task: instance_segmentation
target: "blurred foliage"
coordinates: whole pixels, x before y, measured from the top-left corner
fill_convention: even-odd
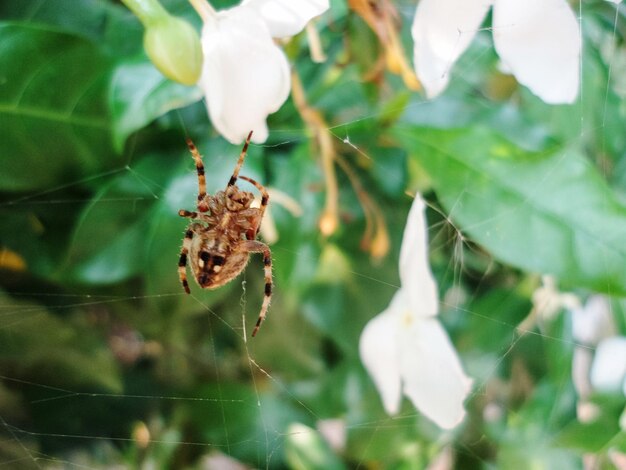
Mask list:
[[[532,323],[528,331],[515,328],[528,317],[540,274],[550,273],[583,299],[591,292],[609,293],[618,326],[625,335],[626,255],[626,14],[607,1],[582,1],[583,85],[580,102],[572,106],[548,106],[499,72],[489,35],[480,35],[453,71],[451,86],[444,96],[429,101],[379,66],[384,49],[365,21],[340,0],[316,24],[328,60],[314,65],[303,33],[285,47],[302,82],[308,106],[319,111],[333,139],[340,207],[338,231],[325,238],[319,228],[327,184],[314,135],[292,100],[270,118],[270,141],[250,149],[244,173],[289,196],[302,208],[297,216],[273,199],[270,212],[280,238],[272,245],[276,288],[268,318],[254,341],[247,338],[263,297],[262,263],[256,256],[240,279],[216,291],[201,291],[192,281],[192,296],[183,295],[175,267],[186,222],[177,216],[179,208],[193,209],[198,185],[184,139],[190,135],[204,156],[210,191],[224,187],[240,149],[229,145],[211,129],[199,90],[170,82],[156,70],[142,50],[142,25],[121,3],[110,0],[23,0],[0,3],[0,435],[0,465],[9,468],[107,468],[117,464],[133,468],[226,468],[227,462],[262,468],[423,468],[436,460],[460,468],[582,468],[583,455],[600,468],[611,468],[612,452],[626,452],[626,438],[618,425],[624,396],[591,396],[600,414],[585,424],[576,419],[577,398],[570,375],[574,343],[566,313]],[[442,319],[475,383],[464,425],[444,435],[407,403],[398,417],[389,418],[358,358],[358,338],[365,323],[385,308],[399,284],[397,265],[399,246],[411,198],[418,189],[428,198],[432,263],[443,301]],[[405,51],[412,51],[408,31],[415,3],[397,2]],[[201,27],[190,5],[184,0],[163,1],[168,11]],[[373,229],[389,235],[390,252],[378,257]]]

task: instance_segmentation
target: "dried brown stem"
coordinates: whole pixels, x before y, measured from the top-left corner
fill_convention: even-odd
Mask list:
[[[332,135],[321,113],[317,110],[311,107],[306,100],[305,92],[297,72],[293,69],[292,74],[292,95],[294,103],[302,118],[312,132],[315,139],[319,146],[322,166],[326,187],[326,196],[325,207],[319,222],[319,226],[323,235],[328,236],[332,235],[336,230],[339,224],[338,207],[338,199],[339,197],[337,179],[334,166],[334,162],[336,155],[332,139]]]

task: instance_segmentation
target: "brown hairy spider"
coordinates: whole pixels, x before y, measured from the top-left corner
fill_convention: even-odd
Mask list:
[[[265,317],[271,300],[272,290],[272,271],[271,252],[269,247],[256,239],[269,198],[268,192],[262,185],[250,178],[239,175],[252,135],[252,130],[247,138],[232,175],[224,191],[219,191],[214,195],[207,195],[205,173],[201,155],[191,140],[187,139],[189,149],[195,161],[199,186],[197,206],[198,212],[192,212],[181,209],[179,215],[193,220],[186,230],[178,265],[179,277],[186,293],[190,294],[186,273],[186,266],[189,259],[193,275],[201,288],[214,289],[221,287],[239,275],[247,264],[250,253],[263,253],[265,284],[264,298],[259,316],[252,334],[254,338]],[[238,178],[246,181],[257,187],[262,196],[260,208],[250,208],[254,198],[253,193],[240,190],[235,184]]]

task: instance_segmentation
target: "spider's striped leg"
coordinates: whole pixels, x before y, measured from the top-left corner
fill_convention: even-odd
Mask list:
[[[247,137],[244,145],[235,168],[227,186],[231,186],[235,184],[244,161],[248,148],[253,131],[250,131]]]
[[[198,194],[197,198],[198,200],[197,205],[199,212],[207,212],[209,208],[207,204],[204,200],[206,196],[206,183],[205,170],[200,153],[195,145],[191,140],[192,139],[187,138],[186,142],[190,151],[195,162],[198,179]]]
[[[188,211],[181,208],[178,213],[179,216],[192,219],[193,220],[199,220],[210,224],[214,222],[214,219],[212,215],[193,211]]]
[[[265,287],[264,292],[264,297],[260,313],[254,329],[252,333],[252,338],[256,335],[261,325],[264,320],[271,301],[273,284],[272,279],[272,265],[270,248],[265,244],[259,241],[251,240],[242,241],[240,247],[243,251],[251,253],[258,252],[263,254]]]
[[[180,209],[178,213],[180,215],[179,216],[193,219],[197,219],[199,215],[197,212],[193,211],[189,211],[182,209]]]
[[[178,267],[179,278],[182,285],[186,293],[190,295],[190,290],[187,279],[186,272],[187,258],[192,241],[193,237],[193,230],[189,227],[186,232],[184,238],[179,260]]]
[[[260,211],[260,215],[258,219],[258,225],[254,234],[255,238],[258,233],[260,229],[261,222],[262,220],[269,201],[269,194],[266,188],[259,183],[252,179],[248,177],[244,176],[240,176],[239,178],[248,182],[252,184],[260,191],[262,196],[261,200]]]

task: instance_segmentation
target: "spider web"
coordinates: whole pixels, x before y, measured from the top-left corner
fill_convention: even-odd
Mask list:
[[[398,416],[365,421],[351,420],[339,414],[329,419],[327,413],[306,400],[305,384],[290,383],[289,378],[273,371],[273,361],[298,352],[281,350],[278,343],[259,354],[257,345],[248,340],[251,319],[256,319],[259,296],[247,285],[261,286],[262,268],[254,259],[231,291],[241,290],[240,303],[234,307],[238,315],[225,315],[213,306],[204,292],[192,289],[191,297],[206,326],[206,356],[215,382],[209,393],[190,395],[182,392],[161,394],[105,393],[78,386],[58,387],[64,376],[52,372],[50,381],[33,382],[14,375],[11,370],[0,370],[0,391],[17,387],[31,397],[30,407],[38,410],[38,416],[61,408],[69,424],[51,430],[40,427],[36,420],[26,421],[17,416],[0,415],[0,468],[102,468],[101,462],[128,461],[146,451],[148,444],[164,452],[193,453],[205,459],[206,468],[239,468],[218,458],[236,454],[239,447],[250,445],[232,422],[237,408],[253,410],[262,428],[260,441],[252,443],[257,449],[256,461],[247,462],[259,468],[274,468],[288,441],[314,437],[319,432],[341,448],[344,439],[357,430],[362,437],[361,457],[351,463],[357,468],[369,468],[368,454],[382,434],[402,433],[415,428],[418,421],[424,434],[431,436],[437,450],[428,460],[441,463],[443,469],[450,465],[452,442],[457,453],[463,453],[486,466],[492,464],[476,451],[480,446],[457,440],[452,433],[437,434],[420,420],[420,413],[406,405]],[[520,324],[467,307],[489,281],[489,266],[475,279],[469,292],[462,279],[469,270],[465,258],[480,250],[456,224],[456,203],[447,212],[438,201],[430,201],[430,220],[440,215],[428,228],[431,250],[453,250],[447,267],[439,277],[449,280],[450,287],[443,299],[443,322],[453,329],[458,317],[470,317],[480,322],[499,324],[509,337],[502,349],[493,352],[495,359],[479,372],[473,369],[468,373],[476,379],[468,401],[493,400],[493,381],[498,382],[501,366],[529,336],[536,336],[549,346],[564,343],[571,347],[589,348],[568,338],[555,335],[534,324],[520,329]],[[135,170],[132,151],[127,160],[116,169],[96,174],[28,196],[2,203],[3,206],[26,207],[33,204],[62,205],[70,211],[86,203],[133,205],[160,198],[158,185]],[[56,294],[48,292],[29,292],[28,296],[51,300],[35,306],[19,301],[23,293],[9,290],[10,299],[0,306],[0,328],[14,328],[26,323],[38,325],[38,309],[63,312],[72,309],[106,309],[109,305],[149,300],[155,304],[167,303],[170,298],[185,295],[182,291],[150,295],[110,295],[100,289],[80,294]],[[75,431],[71,421],[73,408],[91,407],[95,410],[117,409],[120,402],[124,409],[137,405],[146,410],[144,420],[131,429],[109,430],[105,433]],[[145,197],[111,200],[64,200],[57,197],[64,189],[91,181],[103,181],[120,174],[133,176],[144,185],[148,193]],[[175,417],[170,416],[171,422],[164,422],[164,409],[177,404],[194,404],[193,410],[208,408],[214,415],[214,439],[188,439],[188,433],[176,428]],[[243,352],[244,364],[253,392],[251,396],[232,397],[232,358],[225,358],[220,347],[224,328],[231,332]],[[374,159],[350,131],[357,124],[380,117],[383,112],[348,120],[327,130],[335,137],[335,145],[349,147],[367,159]],[[305,341],[309,333],[300,320],[280,318],[280,310],[270,307],[268,318],[255,341],[262,342],[265,329],[276,328]],[[377,273],[376,265],[369,269],[349,270],[364,291],[373,287],[386,290],[388,300],[400,286]],[[315,423],[318,428],[284,428],[279,426],[276,417],[279,413],[276,397],[286,402],[306,421]],[[40,451],[34,443],[43,437],[70,445],[62,454]],[[470,56],[452,72],[462,80],[480,58]],[[282,257],[294,255],[278,243],[272,247],[274,265],[280,265]],[[300,261],[315,265],[320,262],[319,255],[304,252],[298,253]],[[276,285],[274,306],[288,301],[288,294]],[[571,382],[568,363],[561,384],[565,393]],[[584,109],[578,109],[581,130],[576,139],[583,139]],[[5,457],[2,450],[10,445],[22,451]],[[609,86],[615,78],[610,66],[605,100],[609,99]],[[172,259],[171,271],[160,276],[176,276],[176,260]],[[287,138],[274,149],[278,151],[295,141]],[[415,112],[428,102],[407,105]],[[145,349],[148,340],[132,338],[127,342],[139,341]],[[496,414],[508,411],[492,406],[489,411]],[[620,125],[603,121],[602,128]],[[614,37],[619,23],[616,9]],[[273,398],[267,394],[268,388],[274,389]],[[553,418],[545,416],[544,426]],[[583,19],[582,3],[578,15]],[[274,357],[266,351],[273,347]],[[370,311],[372,317],[380,311]]]

